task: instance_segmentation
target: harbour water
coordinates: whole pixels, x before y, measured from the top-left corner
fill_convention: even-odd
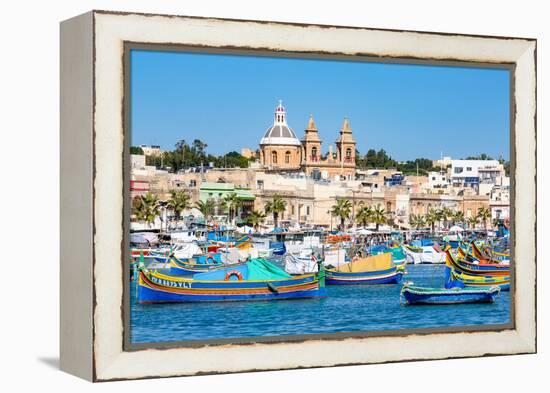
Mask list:
[[[146,343],[268,336],[277,336],[345,332],[397,330],[401,329],[502,324],[508,323],[510,318],[510,292],[501,292],[494,304],[468,304],[444,306],[401,306],[399,300],[401,285],[345,286],[327,286],[328,296],[323,299],[313,299],[282,301],[236,302],[220,303],[191,303],[140,305],[135,302],[135,282],[131,284],[131,324],[130,339],[132,343]],[[438,287],[443,285],[444,265],[408,265],[403,281],[413,281],[416,285]]]

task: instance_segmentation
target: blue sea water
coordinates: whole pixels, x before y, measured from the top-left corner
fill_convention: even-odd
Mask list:
[[[397,330],[401,329],[500,324],[508,323],[510,318],[510,292],[501,292],[495,303],[439,306],[401,306],[399,300],[400,284],[389,285],[327,286],[328,296],[323,299],[214,303],[195,303],[140,305],[135,302],[135,283],[132,282],[131,298],[130,339],[131,343],[145,343],[268,336],[277,336],[345,332]],[[413,281],[416,285],[438,287],[443,285],[444,265],[408,265],[403,281]]]

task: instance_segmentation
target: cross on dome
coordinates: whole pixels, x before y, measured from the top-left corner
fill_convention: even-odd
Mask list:
[[[286,111],[282,104],[282,100],[279,100],[279,103],[275,110],[274,126],[275,125],[286,125]]]
[[[288,126],[286,118],[286,111],[282,104],[282,100],[280,100],[275,110],[273,126],[267,129],[260,143],[262,145],[277,145],[300,146],[301,144],[292,129]]]

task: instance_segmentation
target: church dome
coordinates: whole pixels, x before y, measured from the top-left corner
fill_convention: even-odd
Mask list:
[[[301,144],[293,130],[288,125],[286,121],[286,112],[281,102],[280,102],[275,111],[274,124],[266,130],[266,132],[260,142],[261,145],[293,145],[300,146]]]

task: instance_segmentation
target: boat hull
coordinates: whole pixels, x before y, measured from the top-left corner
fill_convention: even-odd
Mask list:
[[[220,281],[196,281],[192,279],[181,279],[164,276],[160,278],[145,274],[142,270],[139,274],[137,300],[140,304],[164,303],[249,301],[298,299],[311,298],[321,298],[326,296],[326,289],[318,279],[316,275],[309,275],[277,281],[240,281],[236,280]]]
[[[382,271],[364,272],[340,272],[327,269],[326,272],[325,281],[327,285],[367,285],[390,284],[396,284],[400,282],[403,273],[395,267]]]
[[[401,302],[405,305],[443,305],[460,304],[483,303],[491,303],[495,301],[495,297],[500,293],[500,288],[496,287],[473,289],[475,288],[463,289],[457,288],[445,290],[429,288],[410,287],[404,286],[401,292]]]

